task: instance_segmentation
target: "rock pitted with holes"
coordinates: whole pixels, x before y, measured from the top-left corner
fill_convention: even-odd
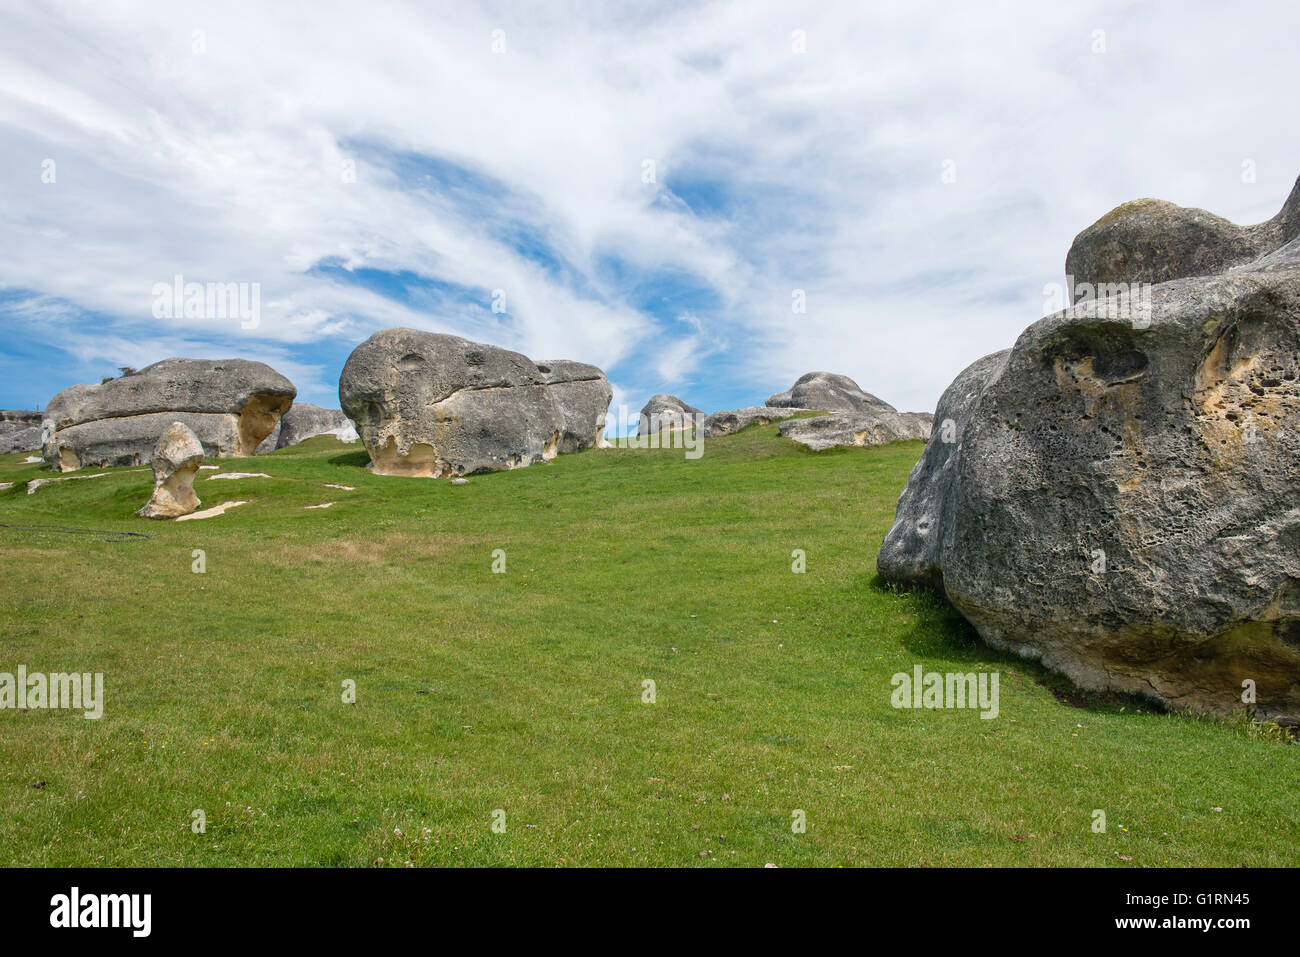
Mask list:
[[[351,418],[378,474],[435,477],[516,468],[546,461],[563,452],[571,452],[601,444],[611,390],[603,373],[597,367],[565,360],[538,364],[519,353],[449,335],[397,327],[377,332],[356,348],[345,363],[338,390],[343,411]]]
[[[194,512],[201,502],[193,488],[193,482],[204,456],[203,446],[195,433],[181,422],[173,422],[157,443],[152,458],[155,486],[150,499],[137,514],[150,518],[174,518]]]
[[[1107,299],[1087,300],[1029,326],[1009,352],[988,357],[961,374],[940,403],[930,444],[911,476],[877,563],[882,577],[895,583],[937,583],[988,643],[1041,661],[1086,688],[1141,694],[1164,704],[1223,714],[1248,707],[1285,723],[1300,723],[1300,241],[1294,191],[1254,259],[1243,263],[1231,230],[1225,248],[1188,259],[1146,207],[1121,207],[1076,239],[1072,262],[1100,262],[1098,254],[1075,255],[1102,230],[1123,232],[1127,252],[1093,273],[1119,283],[1178,275],[1153,287],[1148,314],[1119,315]],[[1215,275],[1186,276],[1227,263]]]

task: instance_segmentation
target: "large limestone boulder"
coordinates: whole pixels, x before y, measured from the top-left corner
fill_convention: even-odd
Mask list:
[[[610,444],[605,437],[606,417],[613,393],[603,372],[595,366],[571,360],[544,360],[536,365],[560,414],[562,423],[559,449],[561,453],[575,452],[589,447],[608,448]]]
[[[765,404],[770,407],[781,407],[827,411],[866,412],[873,411],[896,412],[893,406],[862,390],[855,381],[847,376],[824,372],[810,372],[800,377],[790,389],[770,396]]]
[[[1300,243],[1286,208],[1276,237],[1285,244],[1212,276],[1173,279],[1154,286],[1147,315],[1119,316],[1106,299],[1087,300],[1029,326],[1008,353],[989,357],[964,372],[944,396],[928,450],[911,476],[877,566],[883,578],[901,583],[935,580],[989,644],[1041,661],[1086,688],[1140,694],[1169,705],[1226,714],[1252,702],[1262,714],[1291,724],[1300,721]],[[1110,273],[1115,282],[1141,282],[1166,248],[1163,234],[1129,254],[1136,271]],[[1198,262],[1231,261],[1239,253],[1231,241],[1218,259],[1208,254]],[[954,447],[943,449],[946,417],[956,426]]]
[[[137,514],[150,518],[174,518],[194,512],[200,502],[193,488],[193,482],[204,457],[204,449],[197,435],[182,422],[173,422],[158,440],[152,456],[152,467],[155,479],[155,486],[150,500]]]
[[[341,410],[324,408],[310,403],[295,402],[282,416],[276,428],[258,448],[258,453],[296,445],[307,439],[321,435],[331,435],[343,442],[356,441],[359,437],[352,422]]]
[[[57,394],[45,409],[42,426],[45,463],[60,471],[90,466],[149,464],[158,438],[176,420],[195,432],[209,457],[251,456],[292,403],[296,390],[289,380],[262,363],[240,359],[208,360],[174,358],[161,361],[135,373],[97,385],[76,385]]]
[[[42,413],[33,411],[21,410],[0,410],[0,454],[12,452],[35,450],[41,448],[41,429]]]
[[[809,410],[799,408],[759,406],[754,406],[735,410],[726,410],[713,413],[704,420],[703,432],[706,439],[728,435],[754,424],[766,425],[789,418]]]
[[[895,583],[942,588],[940,558],[942,543],[950,537],[957,466],[962,439],[971,416],[985,387],[1005,366],[1010,350],[1002,350],[979,360],[960,373],[939,400],[932,422],[932,432],[920,458],[913,468],[897,507],[895,523],[879,553],[877,566],[882,576]]]
[[[354,350],[345,364],[340,380],[341,407],[354,423],[377,474],[436,477],[515,468],[549,460],[562,451],[577,451],[598,443],[612,392],[603,374],[595,367],[559,361],[542,364],[546,371],[522,354],[452,336],[402,328],[378,331]]]
[[[638,436],[693,427],[705,418],[705,413],[673,395],[660,393],[653,396],[640,411],[638,422]]]
[[[844,446],[874,446],[896,441],[926,439],[930,437],[932,417],[929,413],[901,413],[894,411],[875,410],[863,412],[840,412],[809,418],[788,420],[780,423],[779,430],[781,435],[817,451]]]
[[[1066,272],[1071,279],[1071,302],[1099,294],[1097,285],[1121,283],[1159,283],[1179,278],[1219,274],[1229,267],[1244,264],[1282,246],[1300,234],[1300,184],[1299,180],[1279,213],[1267,222],[1244,228],[1202,209],[1186,208],[1156,199],[1139,199],[1120,206],[1077,235],[1067,255]],[[1077,285],[1085,284],[1085,296],[1077,296]]]

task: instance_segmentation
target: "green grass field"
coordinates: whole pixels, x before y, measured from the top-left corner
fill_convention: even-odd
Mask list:
[[[219,517],[178,523],[135,518],[153,485],[149,469],[113,469],[105,479],[56,483],[27,496],[23,482],[50,474],[14,455],[1,457],[0,524],[0,563],[0,672],[103,672],[106,698],[102,720],[58,710],[0,710],[0,865],[699,865],[1115,865],[1300,865],[1300,749],[1240,723],[1157,713],[1138,701],[1085,699],[1036,666],[988,649],[941,598],[886,589],[875,577],[874,558],[921,443],[810,453],[765,426],[706,443],[703,458],[688,462],[679,450],[592,450],[519,471],[472,476],[469,483],[371,476],[360,447],[322,438],[257,459],[220,460],[222,471],[266,471],[272,478],[195,482],[204,505],[251,500]],[[1000,671],[1000,716],[983,721],[976,710],[894,710],[890,677],[920,664],[928,671]],[[32,529],[47,525],[147,533],[147,541]],[[806,574],[792,573],[793,550],[806,552]],[[1094,809],[1106,812],[1106,833],[1092,832]],[[356,704],[343,702],[344,681],[356,681]],[[494,550],[505,550],[506,572],[493,573]],[[206,814],[206,833],[191,830],[195,809]],[[204,550],[206,572],[193,572],[194,549]],[[805,812],[806,833],[793,833],[794,811]],[[655,703],[642,702],[645,680],[655,682]]]

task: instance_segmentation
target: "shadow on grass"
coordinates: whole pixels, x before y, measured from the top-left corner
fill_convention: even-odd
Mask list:
[[[1133,712],[1163,713],[1165,709],[1155,702],[1139,696],[1110,692],[1093,692],[1080,690],[1067,678],[1049,670],[1037,662],[985,645],[976,630],[944,596],[931,589],[923,587],[908,589],[884,581],[877,573],[865,573],[859,576],[862,586],[892,597],[916,618],[916,625],[901,637],[902,646],[919,657],[941,657],[966,664],[995,663],[1012,673],[1022,673],[1047,690],[1061,703],[1068,706],[1102,713]]]
[[[368,453],[363,450],[352,451],[333,456],[328,459],[330,464],[347,467],[351,467],[364,468],[370,461]]]

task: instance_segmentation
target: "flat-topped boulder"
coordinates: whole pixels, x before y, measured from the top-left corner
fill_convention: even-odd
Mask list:
[[[641,410],[638,421],[638,436],[693,427],[705,418],[705,413],[675,396],[661,393],[653,396]]]
[[[576,451],[599,444],[612,391],[601,370],[583,364],[557,361],[539,365],[520,353],[448,335],[395,327],[377,332],[355,349],[344,366],[339,385],[341,406],[354,424],[377,474],[435,477],[515,468],[546,461],[563,451]]]
[[[725,410],[713,413],[704,420],[703,432],[705,437],[710,438],[728,435],[754,424],[765,425],[786,419],[811,410],[788,407],[752,406],[735,410]]]
[[[43,413],[43,455],[47,465],[62,471],[88,466],[149,464],[159,438],[175,420],[194,431],[209,458],[251,455],[290,407],[297,392],[290,381],[263,363],[240,359],[210,360],[175,358],[159,362],[134,373],[97,385],[77,385],[56,394]]]
[[[936,583],[989,644],[1041,661],[1085,689],[1138,694],[1169,706],[1224,714],[1248,708],[1284,723],[1300,723],[1300,237],[1294,235],[1294,190],[1259,258],[1239,264],[1240,246],[1230,233],[1221,247],[1189,262],[1167,236],[1147,234],[1140,255],[1111,262],[1104,277],[1120,284],[1218,267],[1218,274],[1185,276],[1154,284],[1146,308],[1127,316],[1110,297],[1081,301],[1028,327],[1009,352],[988,356],[962,373],[941,399],[931,443],[914,469],[877,563],[882,579],[903,584]],[[1079,245],[1134,212],[1122,207],[1082,233]]]
[[[865,447],[907,440],[926,439],[930,436],[932,417],[929,413],[901,413],[894,411],[875,410],[863,412],[838,412],[809,418],[789,419],[780,423],[779,430],[781,435],[817,451],[844,446]]]
[[[837,411],[858,412],[876,411],[897,412],[894,407],[861,389],[856,382],[847,376],[825,372],[810,372],[800,377],[790,389],[770,396],[765,404],[770,407],[782,407],[833,412]]]

